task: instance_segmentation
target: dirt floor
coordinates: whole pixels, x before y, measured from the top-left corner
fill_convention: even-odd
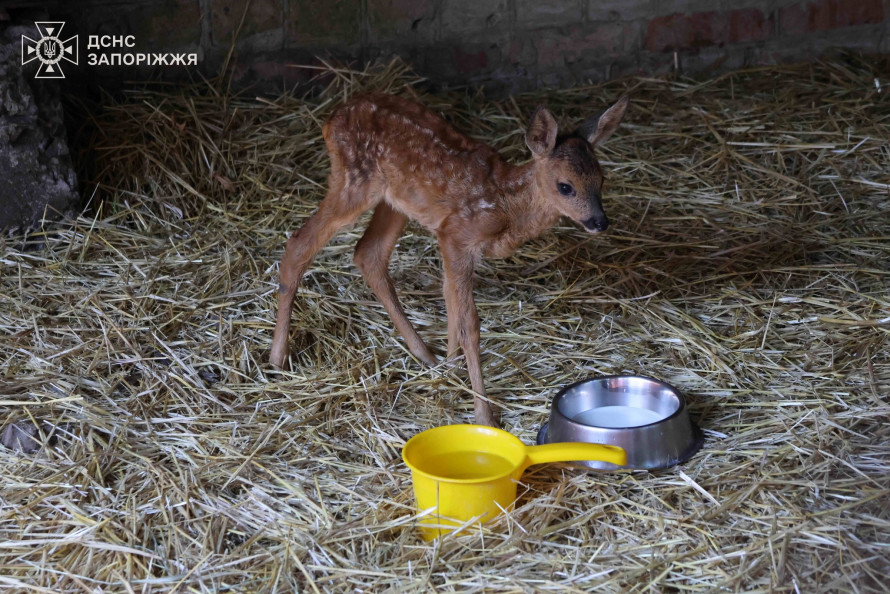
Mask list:
[[[754,69],[706,79],[636,78],[493,101],[478,94],[431,94],[399,63],[367,72],[329,71],[327,92],[309,99],[233,97],[216,83],[135,91],[94,117],[95,138],[83,159],[95,171],[83,186],[94,208],[74,222],[0,240],[0,431],[38,432],[0,449],[0,588],[28,592],[355,591],[883,592],[890,572],[890,90],[888,60],[848,57],[812,64]],[[350,259],[363,225],[339,234],[319,255],[306,277],[292,316],[293,372],[275,373],[267,363],[275,317],[279,262],[287,235],[312,213],[324,192],[327,160],[320,132],[322,119],[341,98],[367,88],[418,95],[461,129],[493,144],[514,161],[527,159],[522,132],[534,105],[548,103],[562,125],[571,126],[629,92],[633,100],[624,124],[600,151],[607,178],[604,202],[613,226],[595,237],[566,220],[504,261],[487,261],[477,272],[476,293],[482,324],[483,373],[506,429],[531,444],[558,387],[594,375],[633,373],[664,379],[685,393],[706,437],[704,448],[684,465],[652,473],[585,473],[561,464],[534,467],[523,477],[516,511],[469,533],[426,544],[417,533],[409,473],[399,457],[404,441],[427,427],[472,421],[472,397],[463,365],[428,368],[412,358]],[[429,344],[441,354],[447,341],[440,258],[433,236],[412,224],[400,242],[390,267],[409,317]]]

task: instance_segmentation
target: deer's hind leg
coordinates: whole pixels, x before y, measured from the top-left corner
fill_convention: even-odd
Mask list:
[[[374,194],[370,192],[368,183],[347,185],[345,175],[337,163],[332,163],[328,192],[315,213],[289,237],[280,266],[280,279],[277,318],[270,357],[271,364],[281,369],[286,366],[289,353],[289,336],[291,311],[296,293],[305,272],[318,252],[333,236],[338,230],[354,221],[375,202]]]
[[[407,221],[406,215],[395,210],[385,202],[380,202],[376,207],[370,223],[355,249],[354,261],[362,273],[368,285],[389,314],[397,330],[403,337],[414,356],[428,365],[436,365],[436,359],[408,319],[397,296],[392,280],[388,272],[388,263],[396,243]]]

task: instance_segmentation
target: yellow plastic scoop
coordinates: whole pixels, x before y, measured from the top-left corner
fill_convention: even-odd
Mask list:
[[[429,541],[474,519],[484,523],[491,520],[503,511],[512,508],[516,498],[517,482],[527,467],[536,464],[561,461],[592,460],[609,462],[619,465],[626,464],[626,452],[620,447],[597,444],[565,442],[534,446],[526,446],[516,437],[505,431],[481,425],[450,425],[430,429],[411,438],[402,450],[403,460],[411,470],[416,501],[419,511],[433,510],[420,519],[423,537]]]

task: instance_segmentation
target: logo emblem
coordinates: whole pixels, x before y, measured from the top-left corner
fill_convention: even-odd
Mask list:
[[[65,22],[37,22],[35,23],[41,38],[35,40],[23,35],[22,40],[22,64],[24,65],[38,59],[41,63],[34,78],[65,78],[61,65],[63,60],[78,65],[78,52],[77,35],[63,41],[61,37],[61,32]]]

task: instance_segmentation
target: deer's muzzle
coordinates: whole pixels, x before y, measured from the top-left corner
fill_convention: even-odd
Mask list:
[[[590,232],[598,232],[605,231],[609,225],[609,221],[605,213],[600,215],[595,215],[586,220],[582,221],[582,225]]]

